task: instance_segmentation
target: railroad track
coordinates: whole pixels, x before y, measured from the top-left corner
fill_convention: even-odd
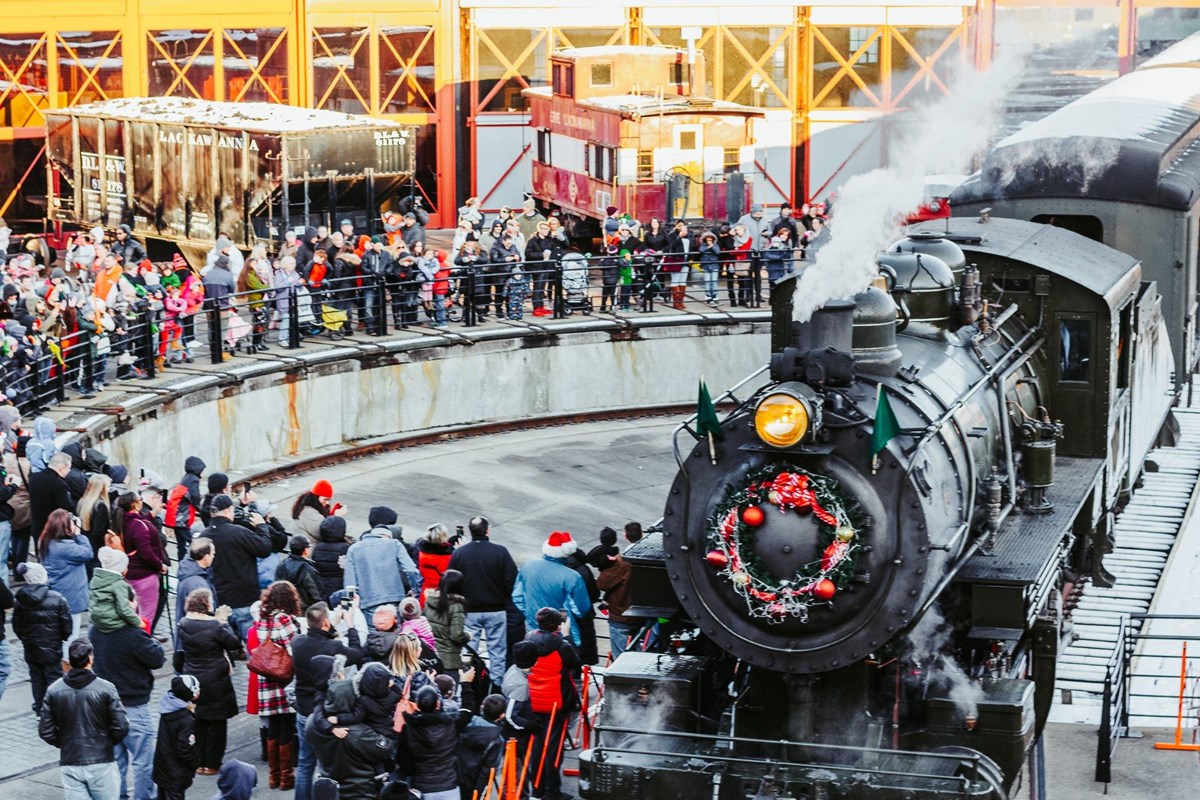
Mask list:
[[[1051,721],[1099,724],[1106,665],[1120,646],[1119,629],[1123,615],[1149,612],[1176,541],[1187,524],[1196,499],[1200,480],[1200,398],[1174,410],[1181,432],[1176,446],[1156,448],[1147,458],[1159,467],[1155,472],[1146,471],[1142,484],[1115,522],[1113,551],[1104,557],[1105,568],[1117,578],[1113,587],[1084,586],[1069,616],[1074,623],[1073,640],[1063,651],[1058,663],[1055,698]],[[1131,630],[1137,631],[1143,622],[1130,620]],[[1200,377],[1193,375],[1193,389],[1200,388]]]

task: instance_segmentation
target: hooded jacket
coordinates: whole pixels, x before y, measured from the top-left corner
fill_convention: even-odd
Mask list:
[[[453,790],[458,787],[457,763],[456,753],[459,745],[459,732],[470,722],[471,714],[466,711],[454,712],[438,711],[426,713],[405,714],[406,722],[400,740],[401,766],[412,776],[411,783],[413,787],[426,794]]]
[[[55,422],[47,417],[40,417],[35,420],[33,434],[26,446],[26,454],[31,473],[41,472],[47,468],[48,461],[58,450],[55,440],[57,430]]]
[[[26,663],[41,665],[58,665],[61,661],[63,643],[68,640],[72,632],[72,621],[70,609],[64,597],[44,584],[27,584],[16,592],[12,622],[15,635],[23,642]]]
[[[48,584],[66,599],[72,614],[80,613],[89,609],[89,587],[85,566],[93,557],[92,546],[85,536],[77,534],[72,540],[57,540],[50,542],[43,564],[48,574]],[[44,473],[60,480],[59,476],[51,471]]]
[[[194,714],[187,702],[179,699],[169,691],[162,698],[159,709],[160,716],[154,758],[152,778],[157,786],[183,793],[192,785],[195,770],[199,765],[199,753],[196,747]]]
[[[121,533],[126,553],[130,554],[129,566],[126,576],[131,581],[161,574],[161,567],[169,561],[161,536],[156,527],[145,517],[135,514],[126,514],[124,524],[124,529]]]
[[[461,668],[461,648],[471,641],[471,635],[465,631],[466,612],[463,599],[457,595],[450,595],[444,609],[440,610],[436,609],[433,602],[427,603],[423,615],[428,621],[432,630],[438,656],[447,670],[457,670]],[[428,596],[430,600],[440,599],[440,592],[432,589]]]
[[[638,621],[622,615],[632,604],[630,593],[629,580],[631,574],[631,565],[622,557],[618,556],[611,566],[601,571],[596,580],[596,587],[604,592],[604,597],[608,607],[610,621],[627,624]]]
[[[485,538],[474,538],[468,543],[457,548],[450,560],[448,568],[460,571],[464,576],[463,594],[468,612],[488,612],[503,611],[512,595],[517,575],[517,566],[506,547],[494,543]]]
[[[299,592],[302,610],[306,611],[308,607],[325,599],[327,595],[322,592],[319,580],[320,575],[314,562],[305,557],[289,554],[285,559],[281,560],[275,572],[275,580],[287,581],[293,584]]]
[[[218,792],[211,800],[250,800],[257,783],[257,773],[253,766],[239,760],[233,759],[223,763],[219,772],[217,782]]]
[[[200,486],[200,478],[207,465],[201,459],[195,456],[191,456],[185,459],[185,470],[179,484],[184,490],[179,500],[175,515],[168,514],[167,525],[179,528],[190,527],[190,523],[194,521],[196,512],[200,507],[202,500],[202,494]]]
[[[481,798],[486,789],[489,776],[493,767],[499,768],[504,745],[504,735],[502,726],[488,721],[476,715],[460,733],[457,765],[459,785],[465,796],[477,793]]]
[[[449,567],[454,550],[454,546],[448,542],[444,543],[434,543],[422,538],[415,543],[418,555],[416,564],[421,575],[421,602],[424,607],[427,592],[440,586],[441,577]]]
[[[264,523],[252,530],[221,517],[214,517],[211,525],[203,532],[202,536],[211,539],[216,547],[212,568],[212,581],[221,597],[221,602],[233,608],[245,608],[253,604],[259,597],[257,559],[269,556],[274,548],[268,525]]]
[[[332,516],[324,519],[318,530],[318,540],[313,548],[311,558],[317,573],[318,586],[323,600],[328,600],[333,593],[342,589],[344,569],[338,562],[341,557],[346,555],[351,545],[346,536],[345,520],[341,517]]]
[[[362,609],[370,609],[382,604],[397,603],[406,596],[407,591],[418,591],[422,585],[422,578],[404,545],[392,537],[390,529],[381,526],[373,528],[348,549],[343,585],[357,587]]]
[[[103,632],[94,625],[88,634],[94,648],[94,660],[93,669],[97,675],[109,681],[114,685],[123,704],[127,707],[142,706],[149,702],[154,682],[154,671],[165,665],[166,659],[162,646],[142,628],[123,627],[111,632]]]
[[[213,608],[218,607],[221,603],[212,581],[211,568],[202,568],[188,555],[179,565],[177,573],[177,580],[175,621],[183,620],[185,613],[184,608],[187,596],[196,589],[207,589],[213,594]],[[178,647],[178,638],[175,645]]]
[[[102,569],[95,569],[89,588],[88,608],[92,624],[100,631],[110,632],[126,626],[142,629],[142,621],[134,610],[130,599],[133,593],[132,589],[121,574]]]
[[[53,683],[47,692],[39,720],[38,734],[44,741],[60,750],[59,762],[61,766],[82,766],[114,762],[114,747],[127,736],[129,729],[127,716],[114,686],[89,670],[72,668],[64,678]]]

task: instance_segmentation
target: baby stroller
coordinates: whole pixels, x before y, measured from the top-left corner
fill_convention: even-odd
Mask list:
[[[580,311],[585,315],[590,315],[593,309],[593,302],[588,293],[588,262],[584,256],[576,252],[569,252],[563,256],[561,261],[562,271],[562,284],[567,314]]]
[[[321,313],[321,319],[317,326],[316,334],[327,332],[329,338],[335,341],[345,338],[349,321],[349,314],[345,311],[338,308],[328,303],[322,303],[320,307]]]

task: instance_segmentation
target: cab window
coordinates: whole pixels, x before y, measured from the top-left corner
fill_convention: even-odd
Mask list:
[[[1066,382],[1087,382],[1090,377],[1091,357],[1093,335],[1090,320],[1070,319],[1060,320],[1060,380]]]

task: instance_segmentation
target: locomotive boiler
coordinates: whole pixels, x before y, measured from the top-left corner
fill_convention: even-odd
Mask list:
[[[847,301],[828,302],[805,324],[791,321],[793,277],[774,285],[770,365],[724,398],[735,405],[714,430],[689,420],[676,435],[678,470],[658,533],[631,548],[633,615],[647,618],[643,642],[661,642],[661,653],[626,652],[609,667],[598,745],[582,756],[580,787],[585,797],[974,798],[1005,800],[1023,772],[1041,773],[1040,735],[1049,709],[1062,622],[1063,576],[1102,571],[1105,531],[1121,483],[1142,466],[1128,444],[1135,363],[1170,362],[1154,335],[1135,343],[1131,330],[1159,330],[1154,284],[1142,284],[1136,261],[1063,230],[1007,219],[915,232],[879,256],[879,283]],[[1080,370],[1085,363],[1099,411],[1055,403]],[[1073,422],[1085,422],[1103,435],[1067,436]],[[689,432],[699,438],[687,453],[677,443]],[[682,674],[694,694],[678,693]]]

